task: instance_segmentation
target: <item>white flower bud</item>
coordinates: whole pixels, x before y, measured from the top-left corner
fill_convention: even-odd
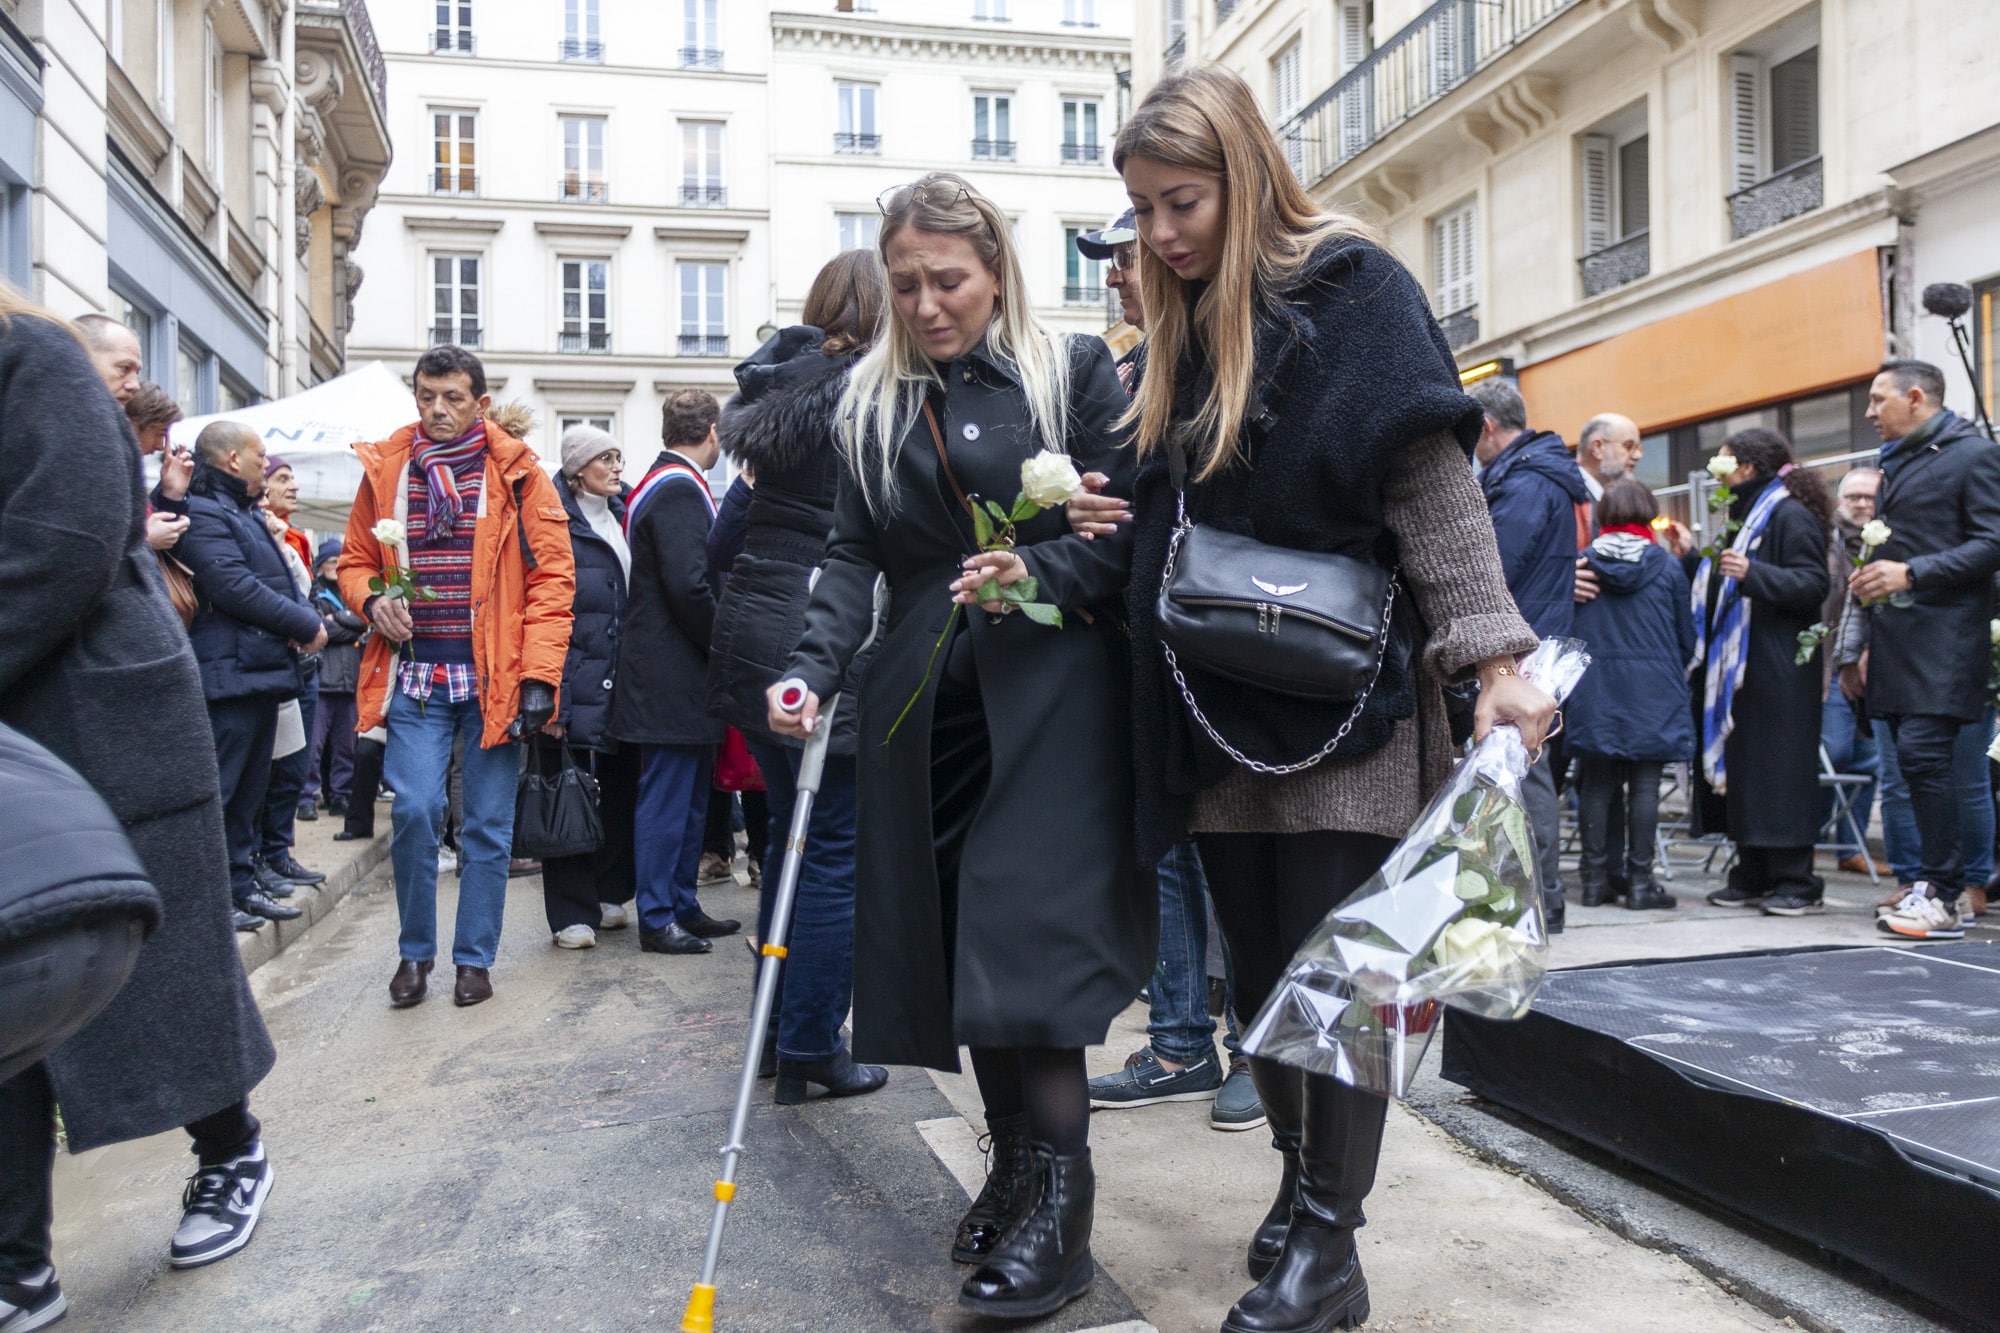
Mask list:
[[[1023,462],[1021,469],[1023,495],[1045,510],[1067,502],[1081,485],[1081,478],[1067,454],[1045,450]]]
[[[1892,536],[1892,530],[1881,518],[1871,520],[1863,526],[1861,533],[1861,541],[1864,547],[1873,548],[1883,545]]]
[[[1737,470],[1739,464],[1732,454],[1720,453],[1710,459],[1706,466],[1709,473],[1719,482],[1726,481],[1727,477]]]
[[[403,545],[406,541],[406,525],[398,520],[386,518],[378,521],[372,529],[372,534],[378,542],[387,545]]]

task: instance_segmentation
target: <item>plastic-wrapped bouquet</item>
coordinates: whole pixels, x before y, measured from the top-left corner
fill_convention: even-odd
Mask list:
[[[1535,848],[1521,791],[1533,761],[1515,728],[1501,725],[1473,748],[1377,873],[1309,935],[1242,1041],[1244,1050],[1387,1095],[1404,1096],[1438,1023],[1441,1003],[1497,1019],[1524,1015],[1545,973],[1547,942]],[[1563,702],[1591,661],[1581,641],[1550,638],[1521,664],[1521,674]]]

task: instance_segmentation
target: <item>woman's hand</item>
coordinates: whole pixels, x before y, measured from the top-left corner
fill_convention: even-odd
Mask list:
[[[1475,712],[1474,741],[1482,741],[1497,725],[1513,725],[1531,755],[1538,753],[1549,733],[1549,728],[1557,712],[1556,702],[1550,694],[1523,677],[1511,672],[1514,662],[1510,656],[1482,662],[1479,672],[1482,686]],[[1510,668],[1509,674],[1499,674],[1502,666]]]
[[[543,734],[558,740],[565,738],[567,729],[565,724],[552,719],[541,728]]]
[[[1747,573],[1750,563],[1746,553],[1735,550],[1726,550],[1718,558],[1718,567],[1723,575],[1741,580]]]
[[[990,614],[1001,614],[1011,610],[1012,606],[1000,601],[978,602],[978,593],[988,582],[996,582],[1003,588],[1020,582],[1030,576],[1024,560],[1018,553],[1003,550],[980,553],[967,559],[963,564],[964,574],[951,585],[954,601],[964,605],[978,605]]]
[[[147,517],[147,543],[157,552],[164,552],[175,546],[189,526],[189,519],[161,511],[156,511]]]
[[[1132,521],[1130,502],[1119,497],[1100,494],[1110,479],[1104,473],[1093,472],[1082,475],[1082,485],[1065,507],[1071,529],[1091,541],[1096,535],[1113,535],[1118,524]]]
[[[816,728],[821,700],[815,692],[806,691],[803,705],[795,712],[786,710],[781,704],[781,697],[789,685],[782,680],[767,689],[767,724],[773,733],[806,740]]]

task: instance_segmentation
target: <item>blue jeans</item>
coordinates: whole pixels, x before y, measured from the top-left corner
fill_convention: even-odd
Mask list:
[[[1192,840],[1175,844],[1157,866],[1160,901],[1160,928],[1158,962],[1150,983],[1149,1043],[1157,1056],[1176,1063],[1189,1064],[1213,1054],[1216,1023],[1209,1013],[1207,965],[1208,924],[1207,881],[1197,848]],[[1233,1007],[1226,1011],[1228,1022],[1225,1047],[1233,1053],[1238,1049],[1238,1032]],[[1233,993],[1233,975],[1226,985],[1226,993]]]
[[[641,931],[655,932],[701,913],[696,888],[715,747],[711,745],[669,745],[641,744],[639,748],[641,766],[635,828],[636,896]]]
[[[459,890],[452,959],[455,965],[491,968],[497,954],[508,878],[519,767],[519,743],[509,741],[490,749],[481,749],[483,722],[478,699],[452,704],[436,694],[420,709],[418,701],[395,691],[387,712],[387,740],[382,779],[394,792],[391,853],[401,922],[400,957],[414,961],[432,961],[437,955],[436,904],[438,848],[448,808],[447,779],[455,737],[463,736]]]
[[[854,757],[828,757],[812,808],[791,917],[777,1013],[777,1055],[787,1061],[812,1061],[830,1057],[842,1047],[840,1032],[852,999],[855,894],[856,768]],[[798,795],[795,786],[804,752],[751,738],[749,748],[765,778],[769,814],[758,922],[759,939],[766,939]]]
[[[1854,789],[1856,793],[1851,809],[1854,824],[1865,837],[1873,813],[1880,759],[1873,731],[1858,729],[1853,709],[1836,685],[1829,688],[1823,703],[1821,741],[1837,774],[1864,774],[1872,780]],[[1842,858],[1866,854],[1866,848],[1855,844],[1846,819],[1822,836],[1837,845],[1836,855]],[[1834,794],[1830,788],[1823,793],[1821,808],[1822,828],[1833,812]]]
[[[1966,884],[1983,885],[1992,877],[1996,818],[1985,751],[1992,738],[1996,710],[1989,705],[1982,718],[1961,728],[1954,744],[1952,760],[1953,785],[1960,797],[1960,832]],[[1879,762],[1884,851],[1900,884],[1921,879],[1922,846],[1915,815],[1886,720],[1874,719],[1873,726]]]

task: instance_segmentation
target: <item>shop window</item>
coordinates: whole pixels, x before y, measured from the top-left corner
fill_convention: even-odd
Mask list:
[[[1857,448],[1852,431],[1851,391],[1843,389],[1834,392],[1797,400],[1788,405],[1788,436],[1792,444],[1795,458],[1802,460],[1851,452]]]

